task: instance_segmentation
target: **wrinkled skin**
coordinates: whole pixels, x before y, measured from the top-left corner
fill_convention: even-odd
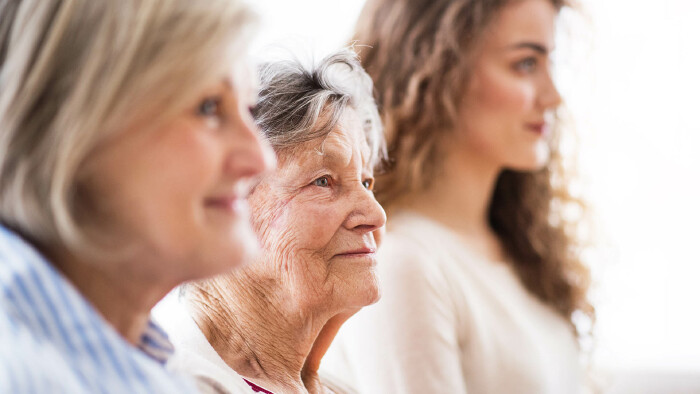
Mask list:
[[[260,236],[264,258],[269,270],[289,288],[290,296],[300,310],[337,311],[347,308],[358,308],[378,301],[378,291],[374,269],[376,245],[373,232],[384,225],[385,214],[366,185],[373,183],[373,173],[369,161],[370,150],[355,116],[347,116],[344,123],[348,126],[336,129],[323,140],[314,140],[281,155],[279,169],[259,185],[249,200],[253,211],[253,224]],[[372,252],[350,256],[339,254],[364,248]],[[314,182],[326,176],[328,186],[318,186]]]

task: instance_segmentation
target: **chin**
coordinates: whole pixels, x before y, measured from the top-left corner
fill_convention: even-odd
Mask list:
[[[506,168],[513,171],[526,173],[531,172],[536,172],[541,170],[546,167],[547,162],[536,162],[534,163],[517,163],[508,165]]]
[[[370,298],[368,303],[365,305],[371,305],[377,303],[381,298],[381,292],[378,286],[377,286],[374,291],[371,298]]]
[[[549,149],[545,152],[532,152],[523,157],[511,158],[505,167],[506,168],[514,171],[525,172],[535,172],[544,169],[549,162],[550,158]]]
[[[381,294],[376,275],[372,275],[372,277],[368,278],[364,281],[361,289],[358,289],[358,293],[355,299],[356,301],[354,306],[358,307],[362,307],[370,305],[375,303],[379,301],[381,297]]]

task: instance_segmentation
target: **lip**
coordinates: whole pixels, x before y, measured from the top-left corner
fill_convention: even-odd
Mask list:
[[[337,257],[360,257],[373,256],[376,252],[376,248],[366,247],[355,249],[342,252],[335,255]]]
[[[526,124],[526,129],[531,132],[540,136],[545,136],[549,134],[550,130],[550,129],[549,125],[545,122],[537,122],[533,123],[530,123]]]
[[[244,211],[247,207],[247,203],[245,199],[240,197],[236,195],[227,195],[225,196],[221,196],[211,197],[205,198],[204,205],[208,208],[219,210],[230,213],[240,213]]]

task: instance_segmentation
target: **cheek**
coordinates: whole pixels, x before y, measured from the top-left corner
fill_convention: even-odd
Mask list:
[[[535,94],[534,87],[525,80],[520,79],[501,71],[495,70],[483,73],[475,83],[474,89],[470,91],[472,98],[468,103],[479,108],[479,113],[492,117],[496,114],[500,119],[507,120],[519,120],[528,115],[534,105]]]
[[[149,173],[142,180],[141,188],[143,195],[144,205],[149,205],[154,212],[159,212],[161,221],[168,226],[171,230],[193,236],[205,219],[204,208],[204,198],[215,190],[216,180],[220,172],[219,166],[221,151],[217,141],[193,130],[171,130],[168,136],[162,139],[156,148],[149,150],[148,162],[142,172]]]
[[[224,153],[221,139],[209,130],[203,130],[195,128],[169,129],[167,134],[158,144],[157,152],[153,154],[153,160],[161,162],[152,166],[157,168],[163,179],[174,187],[184,190],[190,190],[190,194],[202,194],[207,192],[206,188],[214,185],[216,178],[220,176],[223,164]]]
[[[333,204],[322,202],[312,202],[304,205],[304,217],[300,219],[305,230],[306,228],[309,244],[319,248],[326,246],[337,232],[342,223],[343,219],[342,212]]]
[[[271,248],[278,247],[284,242],[283,249],[293,249],[297,252],[302,251],[313,253],[321,252],[328,245],[342,223],[343,219],[341,212],[335,205],[324,199],[306,198],[299,196],[278,209],[278,212],[273,213],[265,238],[272,240],[278,240],[276,246],[271,245]]]
[[[519,141],[526,123],[530,118],[531,112],[534,102],[534,89],[525,81],[491,67],[475,75],[465,97],[461,119],[464,132],[459,134],[465,145],[473,154],[485,155],[502,157],[515,142]]]
[[[212,141],[199,135],[195,130],[168,128],[144,135],[133,136],[117,143],[103,152],[97,160],[91,188],[105,220],[121,236],[147,244],[149,249],[155,249],[157,253],[173,253],[184,254],[191,243],[202,236],[203,214],[200,210],[203,198],[216,175],[217,152]]]

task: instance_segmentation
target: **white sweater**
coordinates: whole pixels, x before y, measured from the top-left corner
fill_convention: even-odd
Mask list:
[[[571,328],[562,318],[528,292],[508,265],[484,260],[473,254],[460,236],[435,222],[413,213],[403,213],[394,216],[379,255],[379,274],[383,298],[375,305],[365,308],[346,322],[322,364],[322,370],[354,386],[361,394],[378,393],[421,394],[444,393],[495,394],[503,393],[532,394],[569,394],[582,392],[583,377],[576,342]]]
[[[172,370],[195,377],[199,386],[200,392],[208,394],[255,394],[250,386],[232,369],[224,362],[206,338],[189,314],[186,305],[180,303],[176,296],[177,289],[158,305],[158,310],[155,314],[157,320],[166,331],[175,348],[175,355],[169,360],[168,367]]]

